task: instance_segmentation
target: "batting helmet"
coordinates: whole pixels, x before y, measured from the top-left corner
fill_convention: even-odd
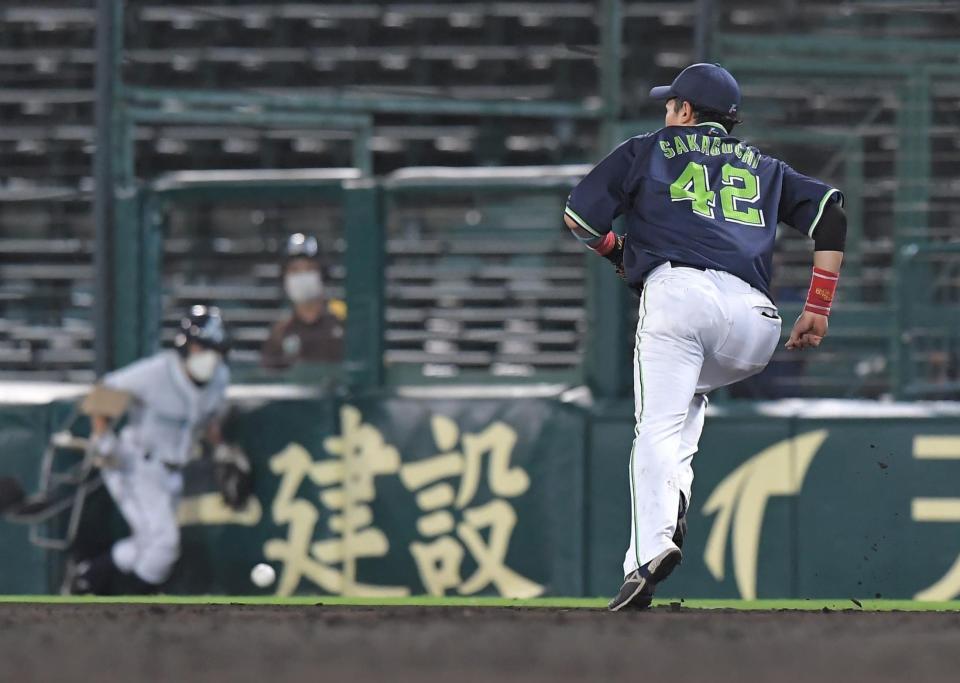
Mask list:
[[[187,315],[181,319],[179,330],[174,340],[174,346],[184,357],[191,342],[206,348],[212,349],[226,356],[229,347],[229,341],[224,323],[218,308],[201,305],[193,305]]]

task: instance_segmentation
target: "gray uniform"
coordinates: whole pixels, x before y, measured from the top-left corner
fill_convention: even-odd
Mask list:
[[[200,388],[188,377],[177,351],[162,351],[109,374],[102,380],[105,386],[132,394],[135,399],[114,451],[118,465],[103,470],[103,480],[131,529],[131,535],[115,543],[112,549],[113,563],[123,572],[136,574],[142,581],[157,585],[166,580],[179,556],[179,529],[175,510],[183,487],[181,469],[189,459],[195,442],[212,420],[224,412],[226,390],[229,383],[229,370],[223,362],[219,365],[211,381]]]

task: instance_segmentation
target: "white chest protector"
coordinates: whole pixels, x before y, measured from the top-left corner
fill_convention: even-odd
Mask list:
[[[220,415],[224,411],[226,390],[229,383],[229,369],[221,362],[210,382],[203,386],[197,386],[188,376],[176,351],[162,351],[149,357],[107,375],[103,381],[106,386],[131,393],[136,399],[130,410],[128,423],[121,433],[122,446],[140,455],[148,454],[162,462],[173,465],[183,465],[189,458],[193,442],[213,417]]]

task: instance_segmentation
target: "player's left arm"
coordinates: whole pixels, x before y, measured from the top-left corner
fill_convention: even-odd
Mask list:
[[[205,430],[204,437],[205,441],[215,448],[217,446],[223,442],[222,423],[222,417],[219,415],[214,415],[208,422]]]
[[[230,379],[229,367],[222,365],[214,379],[215,385],[211,388],[218,393],[212,412],[208,416],[201,436],[208,446],[207,450],[212,456],[215,481],[226,504],[237,510],[241,509],[246,503],[253,490],[252,468],[249,456],[239,445],[229,442],[224,434],[223,424],[228,420],[229,408],[226,396],[226,392]]]
[[[223,431],[223,423],[229,410],[226,394],[230,381],[230,373],[228,365],[222,364],[213,379],[210,389],[216,393],[211,412],[205,416],[205,423],[202,431],[201,438],[212,447],[218,446],[224,442]]]
[[[786,344],[787,349],[800,349],[818,347],[827,333],[829,316],[841,270],[846,233],[846,218],[843,208],[843,193],[817,179],[801,174],[785,163],[779,161],[781,191],[778,208],[778,219],[802,232],[814,240],[814,260],[810,286],[803,311],[796,321]]]
[[[832,203],[825,207],[813,236],[815,241],[812,279],[804,309],[794,325],[789,338],[785,345],[788,350],[818,347],[827,333],[829,314],[838,281],[843,259],[846,234],[846,216],[839,203]]]

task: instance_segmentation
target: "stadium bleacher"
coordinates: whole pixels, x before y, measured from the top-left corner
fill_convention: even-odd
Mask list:
[[[456,2],[254,3],[129,1],[124,78],[131,83],[161,87],[245,89],[261,93],[345,91],[362,95],[582,101],[597,97],[599,17],[597,2]],[[89,379],[91,351],[92,229],[89,205],[93,143],[94,13],[88,2],[8,0],[0,10],[0,154],[4,160],[0,193],[0,372],[4,377]],[[457,367],[501,367],[505,374],[576,365],[583,322],[583,266],[575,245],[556,234],[549,266],[540,263],[534,280],[492,244],[450,238],[449,232],[477,226],[465,218],[476,207],[468,202],[436,218],[431,207],[412,207],[391,224],[387,342],[389,362],[427,362],[441,374]],[[842,182],[842,168],[834,152],[764,138],[763,132],[779,125],[856,133],[863,139],[864,172],[861,263],[849,290],[865,303],[885,301],[890,266],[899,99],[875,84],[743,79],[747,121],[742,133],[802,169]],[[335,229],[335,213],[319,227],[289,206],[268,231],[250,220],[258,209],[246,206],[243,217],[207,216],[205,233],[174,232],[165,245],[166,321],[191,297],[220,292],[239,321],[238,358],[252,363],[266,325],[283,305],[271,246],[283,231]],[[377,174],[415,165],[552,164],[595,160],[599,132],[596,122],[413,116],[388,114],[376,117],[371,145]],[[162,125],[136,130],[137,174],[146,178],[179,169],[339,167],[351,164],[349,135],[332,131],[225,126]],[[879,2],[756,2],[726,1],[716,19],[720,30],[758,36],[788,30],[816,35],[927,39],[956,35],[958,18],[941,3]],[[643,95],[691,61],[696,2],[624,2],[624,119],[648,120],[661,114]],[[946,85],[934,92],[930,235],[948,235],[956,226],[956,181],[950,179],[960,151],[954,132],[960,92]],[[801,286],[806,279],[804,242],[784,242],[780,279],[784,291]],[[408,244],[403,236],[411,221],[430,228]],[[508,300],[520,323],[510,329],[501,309]],[[331,253],[331,283],[340,288],[334,248]],[[212,254],[224,271],[215,281],[209,274]],[[485,206],[486,220],[503,220],[496,206]],[[538,214],[537,229],[548,230],[554,217]],[[430,278],[420,277],[429,258],[435,267]],[[232,249],[216,251],[217,240],[229,240]]]

